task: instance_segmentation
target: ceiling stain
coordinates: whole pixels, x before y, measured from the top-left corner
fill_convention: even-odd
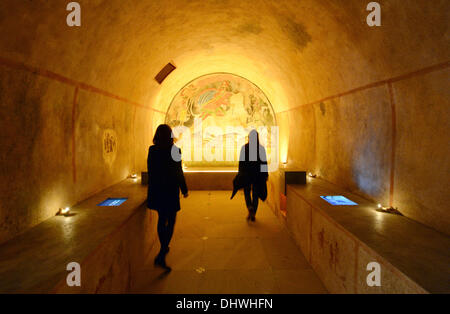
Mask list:
[[[320,106],[320,110],[323,116],[324,115],[326,114],[326,110],[325,105],[322,101],[319,105]]]
[[[256,23],[244,23],[246,24],[242,24],[237,27],[236,30],[239,34],[245,35],[250,34],[259,35],[262,31],[263,33],[263,29],[260,24]]]
[[[277,16],[277,21],[279,25],[282,30],[294,44],[300,52],[303,51],[312,40],[311,35],[307,31],[305,26],[301,22],[297,22],[293,19],[289,17],[284,15],[279,15],[281,16]]]

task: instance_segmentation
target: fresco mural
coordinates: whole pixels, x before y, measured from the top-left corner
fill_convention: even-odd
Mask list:
[[[111,129],[107,129],[103,131],[102,143],[103,151],[103,158],[107,165],[111,168],[116,158],[118,147],[117,135],[115,131]]]
[[[234,155],[236,150],[241,150],[235,146],[246,137],[250,129],[264,127],[268,130],[276,124],[275,116],[272,106],[263,92],[254,84],[242,77],[226,73],[215,73],[206,75],[193,80],[180,90],[174,98],[167,112],[165,123],[172,127],[183,126],[189,128],[194,134],[194,120],[201,121],[202,129],[203,147],[214,141],[219,137],[230,135],[226,128],[234,127],[235,145],[226,145],[224,139],[224,154],[232,148]],[[213,162],[201,161],[184,163],[188,165],[203,166],[221,165],[225,166],[236,165],[238,162],[221,162],[217,160]],[[219,134],[206,131],[210,127],[218,127],[222,130]],[[185,161],[190,159],[183,154]]]

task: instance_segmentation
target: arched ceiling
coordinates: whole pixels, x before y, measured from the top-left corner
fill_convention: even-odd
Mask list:
[[[426,72],[430,69],[448,69],[450,4],[449,0],[378,0],[382,9],[382,27],[369,27],[366,23],[368,0],[77,0],[81,6],[82,27],[68,27],[66,5],[72,0],[0,0],[0,104],[2,123],[2,156],[6,177],[26,176],[28,180],[3,180],[6,193],[0,203],[0,242],[54,214],[52,209],[74,203],[122,179],[130,172],[144,170],[147,151],[155,126],[164,121],[164,114],[173,97],[186,83],[199,76],[214,72],[235,73],[255,83],[269,99],[276,113],[280,132],[280,159],[291,162],[349,190],[359,192],[373,199],[388,201],[406,211],[406,215],[448,234],[448,219],[444,187],[448,145],[444,143],[447,130],[448,71]],[[100,141],[101,131],[116,129],[122,148],[113,173],[104,163]],[[153,78],[169,61],[178,67],[160,86]],[[305,104],[318,103],[285,113],[280,112]],[[156,108],[163,113],[143,109],[140,105]],[[402,81],[390,85],[394,77],[401,77]],[[336,100],[335,95],[350,95]],[[411,78],[415,72],[425,75]],[[431,155],[435,162],[426,164]]]
[[[441,48],[448,43],[448,0],[433,0],[433,6],[427,6],[427,1],[414,1],[414,5],[408,5],[409,1],[399,0],[379,1],[383,8],[382,27],[370,29],[365,22],[367,0],[284,0],[274,1],[202,0],[198,1],[186,0],[156,1],[152,0],[79,0],[82,10],[82,27],[70,28],[65,24],[67,12],[64,1],[31,1],[3,0],[0,4],[0,29],[11,36],[1,36],[2,55],[41,68],[46,69],[164,111],[180,88],[195,77],[214,72],[230,72],[247,78],[262,89],[278,112],[331,95],[446,60],[448,50]],[[171,60],[178,68],[160,85],[154,81],[154,77]],[[416,28],[417,23],[424,27]]]

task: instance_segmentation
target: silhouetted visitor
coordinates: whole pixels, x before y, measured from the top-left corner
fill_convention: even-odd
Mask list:
[[[159,254],[155,258],[155,265],[160,266],[170,271],[170,267],[166,265],[165,258],[169,250],[169,244],[173,234],[177,213],[180,209],[180,189],[185,198],[188,196],[188,192],[182,168],[181,157],[181,151],[174,143],[171,128],[167,125],[163,124],[158,126],[153,139],[153,144],[149,149],[147,162],[149,179],[147,204],[148,208],[158,211],[158,221],[157,230],[161,246]]]
[[[266,183],[268,176],[267,158],[265,149],[259,142],[259,135],[256,130],[252,130],[249,134],[249,141],[241,148],[238,174],[233,182],[233,193],[231,198],[233,198],[237,191],[242,188],[244,189],[245,200],[248,212],[247,220],[255,221],[255,216],[257,211],[259,199],[265,201],[267,197],[267,187]]]

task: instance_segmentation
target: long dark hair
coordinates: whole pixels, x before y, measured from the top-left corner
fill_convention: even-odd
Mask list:
[[[259,147],[259,133],[254,129],[253,129],[249,132],[248,141],[248,142],[253,144],[253,142],[256,142],[257,147]]]
[[[252,130],[251,130],[248,136],[248,144],[247,142],[248,147],[248,151],[246,150],[245,160],[248,161],[261,161],[261,155],[260,157],[261,149],[259,139],[259,133],[254,129]]]
[[[159,125],[156,131],[153,139],[153,143],[157,146],[168,148],[172,146],[174,142],[172,134],[172,130],[170,126],[166,124],[162,124],[160,125]]]

